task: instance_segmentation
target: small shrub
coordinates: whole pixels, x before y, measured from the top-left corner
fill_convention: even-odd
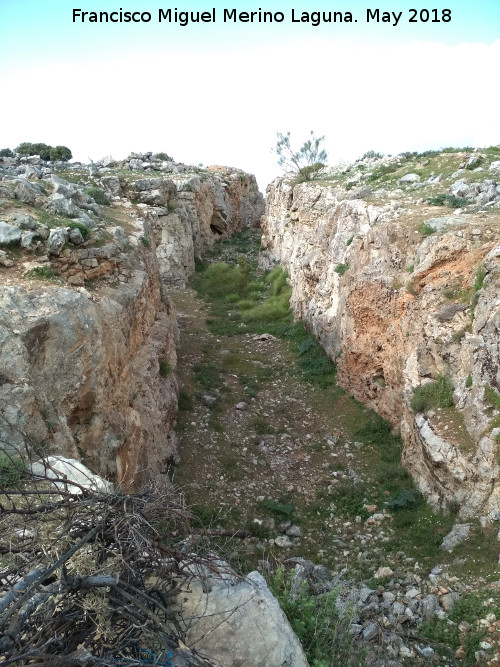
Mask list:
[[[190,411],[193,409],[194,405],[193,399],[191,395],[184,389],[180,389],[178,399],[178,409],[181,411]]]
[[[167,209],[169,213],[173,213],[176,209],[176,204],[172,202],[168,202],[167,205]]]
[[[415,389],[410,404],[412,409],[416,412],[424,412],[430,409],[449,407],[453,407],[453,386],[445,376],[439,375],[434,382],[430,382]]]
[[[25,463],[20,457],[12,456],[4,452],[5,453],[0,453],[0,489],[7,489],[17,487],[25,476],[27,471]]]
[[[299,171],[299,175],[297,181],[298,183],[305,182],[313,180],[319,176],[326,166],[320,162],[315,163],[315,164],[302,167]]]
[[[484,390],[484,400],[490,404],[496,409],[500,410],[500,396],[491,386],[486,386]]]
[[[415,489],[403,489],[393,498],[386,504],[388,508],[394,511],[414,508],[423,501],[423,497],[419,491]]]
[[[39,266],[27,271],[26,276],[32,278],[36,278],[38,279],[52,281],[56,277],[49,265],[48,267],[46,264],[45,266]]]
[[[486,271],[483,265],[479,265],[476,271],[475,276],[475,281],[473,287],[474,292],[477,292],[484,287],[484,280],[486,275]]]
[[[406,285],[406,288],[407,292],[414,296],[417,296],[417,283],[415,279],[411,279]]]
[[[294,585],[294,571],[287,573],[281,565],[270,580],[269,586],[301,642],[311,667],[328,667],[332,665],[346,665],[357,667],[365,663],[363,655],[356,647],[351,630],[353,611],[348,611],[340,620],[336,602],[338,591],[334,590],[319,596],[309,594],[307,582],[297,589]]]
[[[369,150],[365,152],[361,158],[361,160],[365,159],[376,158],[382,158],[383,154],[379,152],[377,152],[373,150]]]
[[[432,226],[426,223],[422,223],[418,230],[420,234],[424,237],[427,237],[435,233],[435,231]]]
[[[354,238],[354,235],[353,235],[347,240],[346,245],[346,246],[350,246]]]
[[[455,342],[460,342],[465,336],[465,334],[467,330],[467,328],[463,328],[454,332],[452,335],[452,341]]]
[[[473,383],[473,379],[471,375],[469,374],[466,379],[465,384],[466,388],[468,388],[472,387]]]
[[[4,149],[0,149],[0,157],[13,157],[14,155],[14,154],[11,149],[7,148],[2,148]]]
[[[161,359],[159,362],[159,372],[162,377],[166,377],[170,375],[172,371],[172,367],[171,366],[166,359]]]
[[[291,517],[295,509],[294,505],[267,500],[263,504],[266,510],[272,513],[280,515],[289,518]]]
[[[334,268],[335,272],[341,276],[343,276],[350,267],[349,264],[340,263]]]
[[[266,418],[258,414],[251,422],[251,426],[257,435],[262,435],[269,434],[274,432],[274,430],[271,426]]]
[[[97,187],[86,188],[85,193],[94,199],[97,204],[106,206],[110,204],[110,200],[108,198],[105,194],[103,190]]]
[[[173,161],[173,158],[168,155],[167,153],[163,152],[159,152],[154,155],[155,158],[159,160],[166,161]]]
[[[413,273],[414,271],[414,264],[412,264],[407,267],[406,266],[406,271],[409,273]]]
[[[451,208],[461,208],[468,205],[471,201],[470,198],[464,197],[456,197],[458,196],[442,193],[438,195],[427,199],[426,202],[431,205],[436,206],[447,206]]]
[[[144,236],[141,236],[140,238],[142,242],[145,247],[150,247],[151,243],[150,239]]]

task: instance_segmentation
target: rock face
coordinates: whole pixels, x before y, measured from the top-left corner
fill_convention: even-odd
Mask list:
[[[50,445],[57,453],[73,458],[83,456],[92,469],[130,489],[152,474],[163,470],[167,460],[177,454],[173,432],[177,406],[177,383],[174,375],[164,378],[159,373],[159,360],[164,358],[175,368],[175,320],[169,305],[161,303],[159,283],[145,271],[137,269],[128,284],[119,290],[105,290],[94,300],[89,295],[63,287],[44,288],[21,285],[3,287],[0,297],[0,336],[2,343],[0,357],[2,418],[0,426],[2,440],[23,452],[25,445],[24,434],[33,448]]]
[[[224,239],[245,225],[257,225],[264,206],[253,176],[225,168],[203,170],[149,157],[136,166],[136,156],[118,165],[120,172],[103,165],[60,165],[75,174],[78,184],[64,179],[50,166],[35,168],[16,158],[0,159],[0,191],[3,201],[1,229],[5,245],[0,254],[0,436],[4,449],[48,451],[74,459],[83,458],[92,471],[111,479],[128,491],[165,472],[168,461],[178,457],[174,429],[177,410],[176,351],[177,325],[166,287],[183,284],[194,270],[194,261],[218,239]],[[21,202],[31,205],[24,212]]]
[[[435,210],[405,198],[402,190],[393,193],[385,191],[366,202],[356,190],[311,183],[292,186],[286,179],[277,179],[268,189],[263,235],[261,264],[269,266],[278,261],[287,269],[293,290],[291,302],[296,317],[305,319],[338,368],[338,383],[357,399],[374,409],[401,431],[404,443],[404,462],[421,489],[437,507],[452,501],[459,502],[463,516],[488,512],[500,504],[500,490],[495,416],[499,414],[500,250],[498,229],[492,218],[472,214],[438,217]],[[417,414],[409,407],[414,389],[440,376],[445,376],[454,387],[454,407],[449,415],[439,410]],[[417,231],[421,223],[431,219],[430,231],[440,230],[426,237]],[[484,396],[493,390],[493,403]]]
[[[130,199],[141,201],[142,214],[151,224],[162,282],[169,285],[183,286],[194,270],[195,258],[199,258],[218,240],[224,240],[245,226],[256,226],[264,212],[263,198],[260,194],[254,177],[243,172],[221,168],[213,168],[203,174],[186,173],[169,175],[168,179],[156,177],[140,179],[129,184],[125,191]]]
[[[237,665],[252,665],[258,667],[305,667],[309,665],[300,643],[295,635],[278,602],[270,592],[264,579],[258,572],[253,571],[243,580],[238,580],[234,575],[218,576],[206,576],[202,579],[181,580],[181,592],[177,595],[178,616],[187,627],[186,643],[217,664],[226,667]]]

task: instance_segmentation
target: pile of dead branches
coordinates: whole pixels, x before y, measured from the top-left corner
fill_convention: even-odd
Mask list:
[[[14,488],[0,488],[0,581],[2,589],[0,600],[0,661],[5,665],[131,665],[138,664],[177,665],[206,665],[210,664],[183,645],[183,630],[170,604],[176,594],[176,581],[203,568],[210,568],[214,561],[204,529],[193,517],[182,501],[182,497],[172,488],[150,488],[131,496],[119,492],[105,493],[67,482],[62,476],[49,480],[49,475],[37,475],[25,472]]]

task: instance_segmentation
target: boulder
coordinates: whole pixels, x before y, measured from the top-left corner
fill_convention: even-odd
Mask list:
[[[16,198],[20,201],[27,204],[34,204],[37,196],[43,193],[41,192],[40,186],[36,185],[25,179],[21,178],[17,180],[17,182],[14,193]]]
[[[104,189],[108,191],[112,196],[120,197],[122,194],[121,185],[118,176],[112,175],[113,176],[108,176],[101,178],[101,183]]]
[[[270,592],[264,579],[259,573],[253,571],[243,581],[228,575],[216,577],[207,572],[203,576],[181,581],[181,591],[177,597],[178,615],[187,629],[186,644],[202,653],[208,660],[224,667],[239,665],[275,667],[306,667],[308,662],[299,641],[275,598]]]
[[[37,228],[37,222],[32,216],[25,214],[15,213],[10,216],[11,220],[15,222],[18,227],[22,230],[26,230],[35,231]]]
[[[47,244],[49,254],[55,255],[59,255],[68,239],[68,232],[66,228],[60,227],[51,230],[49,236]]]
[[[0,243],[5,244],[18,243],[21,239],[21,232],[19,228],[4,221],[0,221]]]
[[[29,248],[32,244],[35,239],[35,238],[40,237],[38,233],[34,231],[27,231],[22,234],[21,245],[24,248]]]
[[[109,493],[113,492],[113,484],[92,473],[86,466],[79,461],[75,459],[66,458],[62,456],[50,456],[35,462],[31,466],[31,470],[33,474],[59,481],[52,483],[60,490],[66,490],[73,494],[78,495],[83,492],[82,488]]]
[[[81,213],[80,209],[74,204],[72,200],[68,198],[62,193],[55,193],[50,196],[47,208],[53,213],[67,217],[73,218],[78,217]]]
[[[441,549],[446,550],[451,552],[457,545],[466,540],[469,534],[470,530],[470,524],[455,524],[450,532],[444,538],[441,545]]]
[[[470,186],[461,179],[457,181],[450,186],[450,190],[451,194],[460,197],[465,197],[469,195],[470,191]]]
[[[413,173],[409,173],[400,178],[399,181],[401,183],[416,183],[420,181],[420,176],[417,174]]]
[[[84,242],[84,238],[79,228],[74,228],[69,230],[69,240],[72,244],[76,245],[80,245]]]

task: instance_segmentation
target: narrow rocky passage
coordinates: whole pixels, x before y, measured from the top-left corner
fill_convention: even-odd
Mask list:
[[[302,557],[327,567],[333,580],[351,582],[341,590],[343,596],[365,595],[356,626],[360,636],[378,647],[374,655],[392,645],[393,657],[425,660],[410,643],[416,641],[425,598],[436,604],[437,611],[445,610],[446,597],[477,588],[478,577],[495,578],[497,552],[496,536],[472,522],[469,538],[450,552],[440,549],[442,540],[455,524],[454,515],[435,515],[413,487],[411,476],[400,466],[401,443],[382,419],[347,395],[326,374],[308,374],[303,351],[313,344],[310,336],[298,342],[287,328],[270,321],[253,326],[252,322],[203,293],[203,300],[192,287],[173,293],[180,330],[177,372],[181,389],[177,430],[180,441],[181,463],[171,468],[171,477],[184,490],[189,505],[214,532],[223,533],[216,548],[244,573],[267,562],[292,562]],[[247,231],[216,247],[210,264],[222,260],[235,267],[244,258],[253,268],[249,281],[258,278],[255,260],[257,233]],[[441,661],[436,649],[432,654],[435,664],[449,664],[449,652],[444,651]],[[375,621],[379,630],[371,637],[365,636],[367,627]],[[227,537],[241,530],[244,539]],[[404,637],[401,651],[395,637]],[[393,610],[391,605],[405,605]]]

